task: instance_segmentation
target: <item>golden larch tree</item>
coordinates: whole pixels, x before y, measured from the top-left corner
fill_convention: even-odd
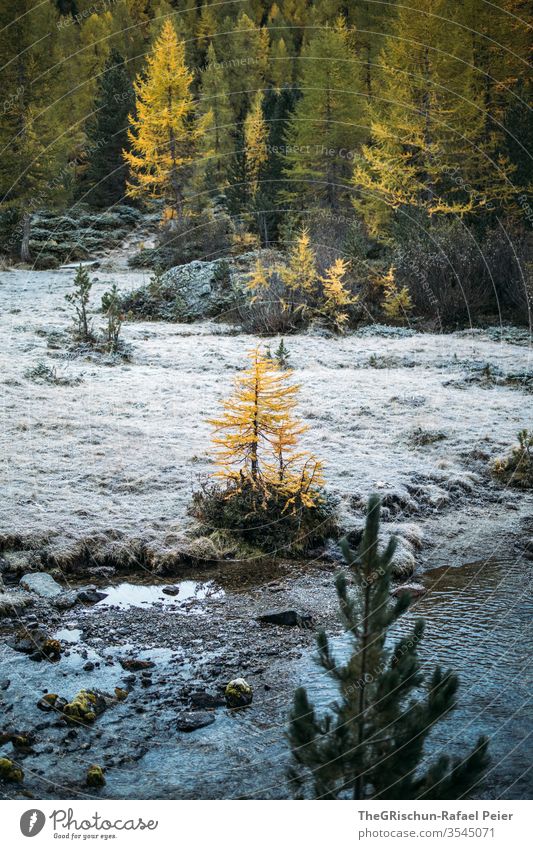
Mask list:
[[[251,108],[246,117],[244,124],[244,152],[245,174],[247,189],[251,197],[255,198],[258,190],[261,170],[268,160],[268,151],[267,147],[268,137],[268,130],[263,113],[263,91],[258,91],[254,99]]]
[[[237,376],[233,395],[223,403],[223,416],[209,421],[215,430],[213,442],[217,450],[218,469],[216,476],[231,485],[237,484],[235,491],[250,483],[256,488],[277,489],[292,505],[298,496],[306,506],[312,506],[316,492],[322,481],[322,466],[311,454],[297,449],[299,438],[308,429],[295,415],[299,386],[290,381],[291,372],[280,370],[276,363],[256,348],[250,352],[250,367]]]
[[[138,77],[135,83],[136,103],[136,115],[130,117],[132,128],[129,133],[131,152],[124,151],[124,158],[129,165],[132,178],[128,185],[128,194],[133,197],[151,196],[157,198],[164,198],[172,209],[172,216],[182,217],[185,185],[191,174],[197,145],[204,136],[212,120],[210,111],[196,119],[194,113],[195,107],[190,88],[194,77],[185,64],[185,45],[178,38],[172,22],[167,19],[149,57],[145,74]]]
[[[323,301],[321,307],[322,314],[335,330],[342,332],[348,320],[347,307],[357,302],[357,297],[352,295],[346,287],[345,278],[349,268],[349,262],[341,258],[337,258],[320,279],[323,287]]]

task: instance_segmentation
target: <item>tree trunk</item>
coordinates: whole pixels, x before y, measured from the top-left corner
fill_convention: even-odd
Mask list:
[[[20,256],[23,262],[30,262],[31,257],[29,245],[31,230],[31,213],[24,213],[23,220],[23,227]]]

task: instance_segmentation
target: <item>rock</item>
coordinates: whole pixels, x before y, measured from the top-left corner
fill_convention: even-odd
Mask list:
[[[82,603],[89,604],[95,604],[107,597],[107,593],[98,590],[94,587],[88,587],[81,590],[77,592],[77,600]]]
[[[0,779],[6,781],[19,783],[23,781],[24,775],[23,770],[19,767],[9,758],[1,757],[0,760]]]
[[[93,671],[95,667],[95,664],[91,661],[86,661],[88,662],[84,664],[83,669],[84,671],[89,672]]]
[[[0,682],[0,690],[4,691],[8,689],[11,683],[10,679],[2,679]]]
[[[70,591],[68,592],[64,592],[60,595],[55,597],[52,601],[52,603],[57,609],[62,610],[66,610],[72,608],[78,601],[78,595],[77,591]]]
[[[222,706],[226,703],[225,698],[221,695],[217,695],[204,690],[190,692],[189,700],[192,707],[197,710],[200,709],[210,709]]]
[[[72,701],[66,704],[63,709],[63,713],[69,722],[76,723],[93,723],[96,717],[106,709],[107,705],[105,697],[101,694],[95,691],[85,690],[81,690]]]
[[[49,712],[54,711],[58,713],[62,713],[64,708],[67,704],[67,699],[61,697],[54,693],[46,693],[37,703],[37,707],[44,712]]]
[[[100,787],[104,786],[106,782],[104,776],[103,769],[98,765],[94,764],[88,767],[86,778],[86,785],[89,787]]]
[[[166,586],[162,588],[162,592],[167,595],[171,596],[175,596],[179,595],[179,591],[180,593],[179,587],[173,586]]]
[[[278,611],[271,611],[261,615],[256,619],[260,622],[291,627],[300,626],[298,627],[310,628],[313,624],[313,620],[311,615],[307,613],[299,613],[293,609]]]
[[[155,663],[151,661],[136,659],[122,659],[119,661],[124,670],[134,672],[149,669],[155,667]]]
[[[15,733],[11,735],[11,743],[16,752],[28,754],[33,752],[33,745],[36,741],[36,736],[34,732],[23,732],[21,733]]]
[[[119,687],[115,687],[115,690],[114,690],[117,701],[124,701],[127,699],[128,695],[128,691],[124,689]]]
[[[418,583],[405,583],[396,587],[391,591],[391,595],[395,598],[408,594],[414,599],[423,595],[427,592],[426,588],[422,585]]]
[[[11,616],[18,616],[22,610],[31,605],[34,604],[34,598],[29,594],[25,592],[0,592],[0,617]]]
[[[58,660],[61,655],[61,645],[59,641],[51,638],[43,629],[37,627],[35,628],[23,628],[16,633],[14,637],[8,641],[8,645],[16,651],[30,655],[31,659],[36,660],[41,660],[44,658],[51,660]]]
[[[176,722],[176,726],[179,731],[186,732],[190,732],[212,724],[215,720],[215,714],[205,711],[192,711],[190,712],[184,712],[178,715]]]
[[[238,708],[247,706],[251,704],[253,699],[253,691],[250,685],[242,678],[238,678],[230,681],[227,685],[224,693],[227,706],[231,708]]]
[[[36,594],[41,598],[52,599],[63,594],[63,589],[47,572],[36,572],[24,575],[20,581],[20,585],[25,589]]]

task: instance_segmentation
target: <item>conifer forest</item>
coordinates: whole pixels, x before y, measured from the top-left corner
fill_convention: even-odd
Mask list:
[[[0,319],[2,494],[0,501],[0,800],[304,800],[409,801],[524,800],[532,797],[531,703],[533,522],[533,75],[533,8],[524,0],[0,0]]]

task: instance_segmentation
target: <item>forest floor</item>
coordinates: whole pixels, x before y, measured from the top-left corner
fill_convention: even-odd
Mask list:
[[[187,557],[192,521],[186,512],[194,489],[213,469],[208,418],[214,415],[251,347],[277,342],[246,335],[226,323],[125,323],[123,330],[128,359],[71,349],[71,310],[64,297],[72,281],[72,271],[37,272],[20,270],[0,273],[0,290],[5,306],[0,318],[3,401],[1,433],[5,495],[0,504],[0,527],[6,595],[18,592],[13,576],[54,564],[54,577],[71,593],[90,582],[108,593],[97,605],[75,603],[67,610],[32,595],[28,606],[0,621],[2,669],[0,691],[10,731],[30,731],[37,737],[30,753],[16,753],[25,772],[25,792],[53,798],[95,795],[83,785],[84,770],[92,762],[106,767],[107,785],[97,794],[116,798],[286,796],[284,728],[293,688],[299,681],[314,681],[322,695],[333,696],[312,671],[313,630],[260,624],[256,618],[267,609],[295,609],[312,615],[316,624],[338,633],[333,583],[339,556],[335,546],[307,562],[191,564]],[[286,338],[296,381],[301,385],[300,413],[309,426],[305,444],[324,461],[328,489],[338,498],[342,529],[361,527],[367,495],[380,492],[384,506],[384,533],[398,533],[402,560],[430,590],[417,604],[424,615],[437,623],[441,604],[458,603],[447,615],[459,630],[443,648],[429,631],[429,656],[469,671],[471,662],[453,647],[473,618],[484,625],[470,634],[473,658],[493,657],[487,675],[500,694],[510,682],[498,676],[507,667],[516,679],[523,653],[512,650],[517,668],[496,654],[522,636],[522,610],[511,634],[488,623],[523,596],[532,567],[524,550],[532,533],[533,496],[500,486],[490,475],[490,463],[515,443],[518,430],[532,425],[531,354],[529,334],[514,327],[480,329],[441,335],[374,326],[336,339],[312,332]],[[91,729],[66,727],[63,719],[41,713],[35,705],[46,689],[72,698],[81,687],[112,691],[116,685],[131,690],[127,700],[110,706]],[[9,645],[22,622],[42,624],[62,642],[60,662],[35,662]],[[114,280],[123,292],[147,281],[149,274],[113,267],[94,271],[93,306]],[[514,759],[500,754],[505,766],[490,785],[489,794],[520,795],[524,790],[520,747]],[[224,682],[243,675],[254,687],[253,707],[233,714],[219,704]],[[515,689],[501,708],[517,720],[514,740],[523,735],[521,694]],[[208,711],[210,724],[189,734],[179,730],[180,715]],[[156,664],[128,681],[120,660],[141,658]],[[467,706],[473,709],[486,694],[481,686],[467,690]],[[4,795],[19,797],[21,790],[6,784]],[[161,593],[166,583],[175,586],[176,596]],[[13,754],[12,743],[4,743],[0,755]]]

